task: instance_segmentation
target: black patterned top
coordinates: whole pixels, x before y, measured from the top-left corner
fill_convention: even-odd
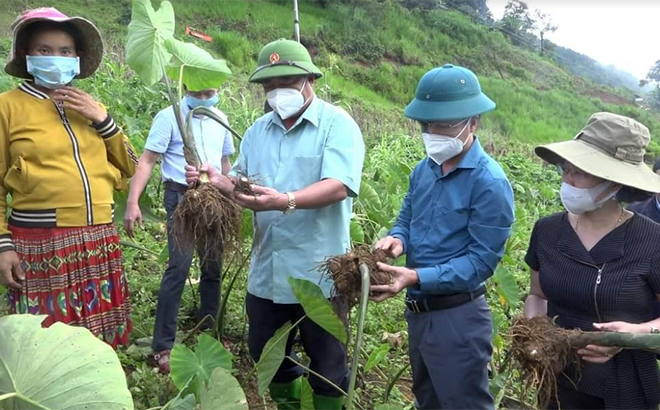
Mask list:
[[[534,227],[525,261],[534,270],[539,272],[540,286],[548,301],[548,316],[555,317],[557,325],[570,329],[594,330],[592,323],[599,322],[624,321],[632,323],[642,323],[652,320],[652,304],[660,290],[660,225],[643,216],[637,214],[602,238],[591,250],[587,251],[568,220],[567,213],[563,212],[540,219]],[[640,409],[656,408],[660,400],[660,375],[654,354],[635,350],[624,350],[602,365],[583,362],[580,378],[576,377],[574,369],[566,369],[565,374],[569,377],[558,377],[559,382],[567,386],[573,386],[569,378],[577,381],[578,390],[604,399],[605,407],[609,409]]]

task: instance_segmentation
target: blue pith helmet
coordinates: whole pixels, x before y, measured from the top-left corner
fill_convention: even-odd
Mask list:
[[[432,69],[423,76],[418,85],[414,98],[405,110],[405,116],[414,120],[425,122],[437,122],[463,119],[479,115],[494,109],[497,105],[482,92],[478,79],[472,71],[463,67],[446,64],[446,65]]]

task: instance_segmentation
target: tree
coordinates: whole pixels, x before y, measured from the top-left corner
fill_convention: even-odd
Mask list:
[[[415,9],[428,10],[434,10],[439,8],[442,4],[442,0],[399,0],[401,5],[405,8],[411,10]]]
[[[448,8],[458,10],[474,19],[476,21],[480,23],[492,24],[493,20],[492,15],[487,5],[486,0],[443,0],[443,4]]]
[[[530,14],[528,6],[524,1],[518,0],[510,0],[506,5],[503,17],[500,21],[499,28],[504,34],[510,38],[513,44],[520,46],[525,46],[528,48],[533,48],[536,41],[532,32],[534,28],[534,21]]]
[[[660,60],[658,60],[650,68],[646,78],[640,80],[639,86],[644,87],[650,84],[655,83],[660,86]]]
[[[542,10],[536,9],[534,15],[534,30],[538,35],[540,39],[540,54],[544,54],[545,46],[545,34],[555,32],[558,28],[558,26],[554,24],[550,15],[541,11]]]
[[[647,75],[646,79],[650,81],[660,82],[660,60],[657,60],[650,69]]]

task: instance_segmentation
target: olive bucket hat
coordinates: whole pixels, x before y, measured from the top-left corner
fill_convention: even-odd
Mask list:
[[[535,148],[535,153],[548,163],[555,164],[567,161],[587,173],[605,180],[651,193],[660,193],[660,176],[652,171],[644,162],[645,149],[650,140],[650,133],[647,127],[633,119],[623,116],[606,112],[593,113],[586,126],[571,140],[539,146]]]
[[[279,39],[264,46],[259,55],[258,60],[258,67],[252,74],[249,80],[251,82],[262,82],[269,78],[289,76],[314,75],[317,78],[321,77],[322,73],[313,63],[310,55],[307,49],[301,44],[295,41],[283,39]]]
[[[466,68],[449,64],[431,70],[422,77],[417,87],[415,97],[405,110],[405,116],[414,120],[425,122],[436,122],[463,119],[479,115],[495,109],[496,104],[482,92],[478,79],[473,72]]]
[[[18,53],[27,48],[28,26],[40,21],[49,21],[57,23],[65,23],[71,25],[79,34],[79,50],[75,50],[80,56],[80,74],[75,78],[85,78],[91,76],[101,63],[103,54],[103,42],[99,30],[89,21],[80,17],[69,17],[54,8],[45,7],[25,11],[12,23],[11,27],[13,31],[13,44],[11,54],[5,66],[5,72],[12,76],[27,79],[32,79],[32,75],[27,72],[26,58]]]

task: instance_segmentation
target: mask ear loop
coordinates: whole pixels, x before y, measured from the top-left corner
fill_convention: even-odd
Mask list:
[[[470,118],[468,118],[466,123],[462,130],[459,132],[455,138],[460,140],[460,138],[461,134],[465,131],[470,123]],[[462,140],[462,144],[463,148],[465,146],[467,142],[467,137],[463,142]]]

